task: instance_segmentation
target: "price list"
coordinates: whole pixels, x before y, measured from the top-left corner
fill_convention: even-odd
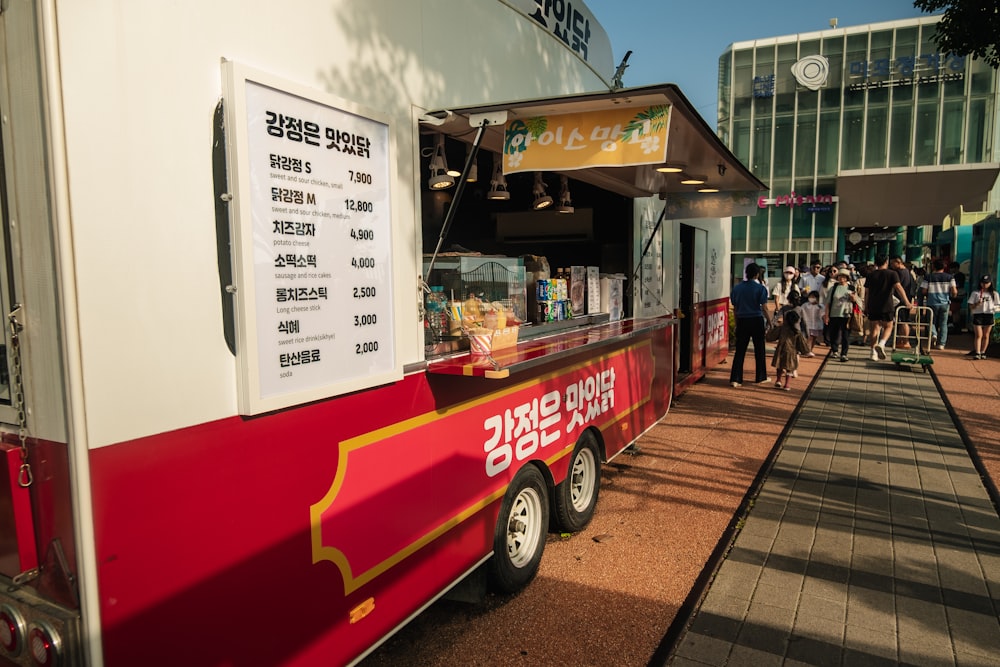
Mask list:
[[[390,143],[388,123],[246,79],[245,84],[246,131],[250,197],[250,249],[244,249],[244,257],[251,256],[253,294],[241,296],[252,301],[254,315],[245,325],[253,328],[255,349],[253,361],[258,408],[243,412],[255,412],[373,386],[400,377],[394,347],[391,250]]]

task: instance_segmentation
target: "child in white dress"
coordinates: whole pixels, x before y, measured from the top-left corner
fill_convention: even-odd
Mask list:
[[[808,336],[808,344],[809,352],[807,356],[812,357],[816,356],[813,350],[817,340],[822,339],[823,335],[823,308],[819,302],[819,291],[813,291],[808,294],[807,302],[801,306]]]

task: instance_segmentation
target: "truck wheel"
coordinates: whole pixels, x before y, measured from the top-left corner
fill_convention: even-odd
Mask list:
[[[526,465],[516,474],[504,496],[495,531],[492,557],[489,561],[488,571],[491,588],[499,593],[514,593],[526,586],[536,575],[543,553],[548,522],[548,499],[546,482],[540,471],[532,465]]]
[[[599,496],[601,473],[600,455],[596,439],[589,430],[582,435],[573,452],[566,479],[555,488],[555,510],[557,526],[561,530],[567,532],[577,532],[586,526],[593,516]]]

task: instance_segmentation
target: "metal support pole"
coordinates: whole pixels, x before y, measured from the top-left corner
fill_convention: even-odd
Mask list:
[[[477,133],[466,161],[453,198],[446,213],[437,244],[423,279],[424,285],[428,284],[430,273],[443,244],[450,230],[466,185],[469,173],[478,153],[488,121],[483,119],[482,125],[478,126]]]

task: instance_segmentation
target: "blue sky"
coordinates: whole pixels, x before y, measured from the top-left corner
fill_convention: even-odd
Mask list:
[[[716,123],[718,58],[729,45],[735,42],[829,29],[829,19],[838,18],[838,28],[927,15],[913,7],[912,0],[839,0],[823,2],[812,0],[765,0],[761,2],[730,0],[707,2],[696,0],[584,0],[609,35],[616,66],[629,49],[633,52],[623,78],[625,86],[629,87],[660,83],[676,83],[712,128]]]

